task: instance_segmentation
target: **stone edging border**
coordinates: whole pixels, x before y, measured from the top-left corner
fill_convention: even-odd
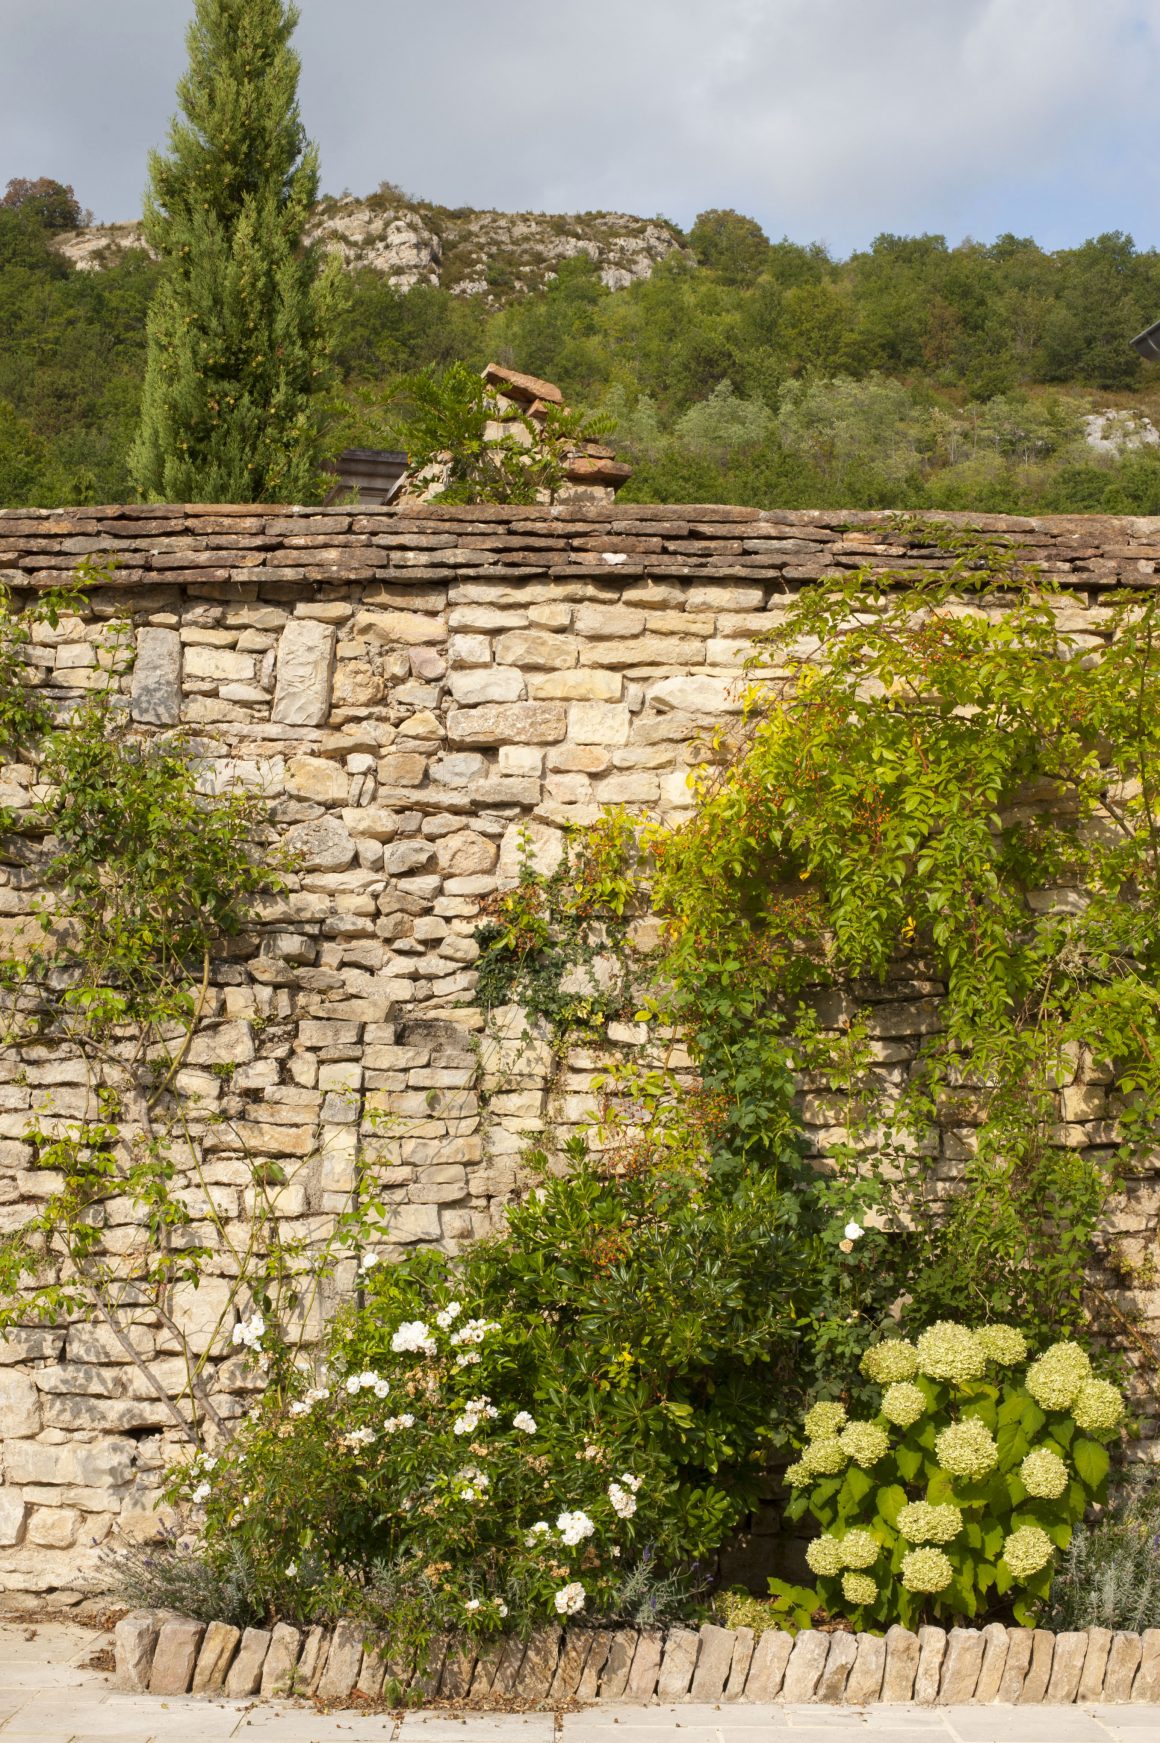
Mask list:
[[[756,1637],[750,1628],[590,1629],[543,1629],[526,1640],[507,1635],[477,1648],[472,1642],[442,1643],[420,1677],[376,1649],[364,1650],[364,1628],[350,1621],[303,1631],[282,1623],[269,1630],[192,1621],[169,1612],[145,1610],[128,1614],[115,1628],[116,1686],[122,1690],[168,1696],[186,1694],[250,1699],[304,1696],[332,1705],[380,1700],[391,1681],[407,1690],[412,1700],[543,1710],[577,1702],[769,1702],[865,1705],[874,1703],[1055,1705],[1160,1701],[1160,1627],[1141,1634],[1097,1628],[1061,1633],[991,1624],[981,1629],[922,1626],[916,1633],[895,1625],[884,1635],[807,1631],[795,1636],[772,1628]]]

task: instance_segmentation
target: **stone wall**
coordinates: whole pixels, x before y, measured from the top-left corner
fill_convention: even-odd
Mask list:
[[[197,737],[208,783],[240,778],[265,795],[275,833],[297,860],[284,893],[269,900],[248,948],[214,967],[206,1020],[177,1082],[191,1106],[205,1180],[223,1214],[245,1223],[246,1153],[280,1161],[289,1176],[281,1204],[289,1230],[310,1235],[350,1203],[360,1143],[374,1154],[396,1253],[419,1241],[456,1246],[490,1228],[519,1184],[519,1152],[546,1112],[546,1061],[512,1034],[480,1049],[483,1018],[472,1002],[480,904],[516,875],[522,830],[549,863],[568,824],[589,822],[610,802],[680,815],[701,736],[739,708],[736,679],[753,635],[774,625],[796,591],[837,570],[930,563],[892,543],[888,516],[695,507],[439,508],[404,512],[184,507],[0,512],[0,578],[19,592],[63,584],[84,554],[114,554],[119,567],[80,613],[37,631],[29,654],[48,695],[64,706],[107,678],[100,642],[113,618],[132,622],[137,659],[122,681],[134,719],[148,732],[183,724]],[[161,1472],[177,1445],[164,1410],[107,1335],[78,1324],[13,1334],[0,1349],[0,1587],[14,1604],[46,1591],[75,1602],[98,1545],[114,1530],[152,1530]],[[1160,520],[986,518],[976,524],[1013,535],[1068,592],[1060,617],[1070,630],[1101,637],[1109,589],[1154,584],[1160,558]],[[32,1114],[75,1118],[84,1076],[67,1057],[11,1050],[0,1057],[0,1228],[18,1227],[45,1186],[23,1138]],[[1151,1175],[1130,1182],[1112,1221],[1136,1260],[1154,1250],[1160,1189]],[[897,1048],[929,1027],[932,1005],[901,985],[883,1003],[877,1034]],[[575,1123],[589,1107],[593,1055],[575,1050],[554,1083],[553,1119]],[[1075,1084],[1066,1115],[1076,1145],[1107,1141],[1100,1085]],[[0,869],[0,924],[10,933],[27,919],[36,891],[20,868]],[[178,1305],[195,1343],[207,1337],[227,1292],[211,1278]],[[216,1369],[219,1408],[237,1415],[253,1382],[236,1358]],[[1160,1293],[1119,1286],[1115,1299],[1158,1329]],[[27,805],[32,770],[8,766],[0,803]],[[143,1327],[140,1347],[178,1374],[177,1346]],[[936,1166],[954,1169],[959,1138],[949,1131]]]

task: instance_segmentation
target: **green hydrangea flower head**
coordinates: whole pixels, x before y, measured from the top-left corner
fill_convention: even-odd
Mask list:
[[[803,1450],[800,1462],[815,1476],[835,1475],[843,1469],[848,1461],[846,1452],[837,1437],[811,1441]]]
[[[790,1489],[810,1486],[815,1480],[815,1475],[804,1461],[800,1460],[790,1465],[785,1471],[783,1480]]]
[[[897,1525],[900,1534],[913,1544],[933,1543],[940,1544],[952,1541],[962,1529],[963,1522],[961,1510],[951,1503],[935,1504],[923,1501],[905,1504],[899,1511]]]
[[[909,1591],[917,1593],[938,1593],[951,1583],[954,1571],[951,1562],[942,1550],[927,1547],[913,1550],[904,1556],[901,1567],[902,1584]]]
[[[836,1577],[843,1571],[844,1561],[842,1546],[835,1537],[824,1535],[810,1541],[806,1550],[806,1561],[811,1570],[816,1574],[823,1577]]]
[[[901,1381],[888,1386],[884,1393],[881,1406],[882,1414],[893,1423],[904,1429],[914,1424],[924,1413],[927,1407],[927,1401],[920,1388],[911,1382]]]
[[[914,1345],[905,1339],[891,1338],[870,1347],[863,1355],[860,1366],[863,1374],[878,1384],[887,1385],[897,1381],[911,1380],[917,1371],[917,1355]]]
[[[1047,1448],[1033,1449],[1023,1460],[1020,1467],[1020,1477],[1029,1495],[1036,1498],[1057,1499],[1064,1494],[1068,1486],[1069,1476],[1066,1464],[1055,1452]]]
[[[1031,1395],[1042,1408],[1052,1410],[1068,1410],[1075,1402],[1083,1385],[1092,1378],[1090,1360],[1081,1347],[1070,1341],[1055,1343],[1029,1367],[1025,1383]]]
[[[986,1353],[974,1332],[954,1322],[942,1321],[935,1324],[922,1333],[917,1342],[917,1358],[919,1371],[933,1380],[956,1383],[961,1383],[983,1377],[986,1366]]]
[[[1051,1562],[1053,1555],[1053,1546],[1045,1531],[1036,1525],[1019,1528],[1005,1539],[1002,1554],[1002,1559],[1014,1577],[1020,1580],[1031,1578]]]
[[[874,1579],[864,1573],[856,1572],[845,1572],[842,1577],[842,1593],[847,1602],[854,1605],[866,1605],[874,1603],[878,1596],[879,1588]]]
[[[839,1540],[843,1558],[843,1565],[848,1568],[862,1570],[871,1567],[878,1559],[881,1552],[881,1546],[868,1530],[856,1528],[849,1531]]]
[[[804,1420],[805,1432],[810,1440],[828,1439],[836,1437],[847,1421],[847,1412],[845,1406],[836,1402],[818,1402],[806,1414]]]
[[[1124,1401],[1118,1389],[1107,1381],[1091,1378],[1083,1383],[1072,1407],[1072,1413],[1078,1427],[1086,1431],[1099,1433],[1108,1432],[1119,1424],[1125,1413]]]
[[[950,1475],[973,1481],[980,1480],[996,1467],[998,1460],[998,1449],[995,1439],[982,1421],[975,1417],[969,1417],[942,1430],[936,1438],[936,1455],[939,1466]]]
[[[851,1460],[862,1468],[869,1469],[880,1461],[889,1450],[889,1440],[885,1431],[876,1424],[865,1421],[854,1421],[849,1424],[838,1438],[841,1445]]]
[[[1019,1330],[1007,1324],[997,1323],[978,1328],[975,1335],[989,1360],[1004,1365],[1015,1365],[1024,1361],[1028,1353],[1026,1336]]]

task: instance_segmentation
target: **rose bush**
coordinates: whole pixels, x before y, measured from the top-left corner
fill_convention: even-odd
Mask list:
[[[806,1550],[821,1607],[862,1627],[976,1616],[1006,1605],[1022,1624],[1034,1624],[1049,1594],[1055,1563],[1091,1502],[1103,1500],[1110,1461],[1106,1446],[1125,1414],[1117,1388],[1093,1376],[1089,1357],[1075,1342],[1057,1342],[1027,1366],[1027,1341],[1015,1327],[996,1325],[975,1331],[954,1322],[937,1322],[912,1341],[893,1337],[866,1350],[862,1373],[884,1389],[875,1419],[849,1422],[841,1404],[816,1405],[805,1417],[806,1445],[785,1476],[793,1495],[786,1513],[795,1521],[810,1514],[824,1529]]]

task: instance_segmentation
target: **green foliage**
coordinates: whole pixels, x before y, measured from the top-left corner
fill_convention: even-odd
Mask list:
[[[1055,1577],[1045,1625],[1062,1632],[1097,1627],[1136,1633],[1160,1626],[1160,1569],[1157,1564],[1157,1549],[1160,1545],[1160,1481],[1146,1466],[1134,1466],[1115,1488],[1107,1506],[1095,1520],[1077,1525]]]
[[[242,1546],[273,1612],[311,1618],[354,1608],[399,1640],[436,1631],[526,1626],[571,1613],[612,1617],[685,1600],[696,1579],[691,1564],[710,1555],[753,1499],[762,1453],[782,1415],[794,1368],[795,1295],[801,1281],[793,1199],[768,1172],[720,1185],[708,1165],[712,1114],[694,1095],[660,1111],[640,1105],[630,1126],[610,1128],[599,1154],[573,1143],[568,1177],[544,1176],[540,1189],[510,1212],[507,1230],[453,1260],[431,1252],[369,1271],[361,1302],[338,1323],[326,1355],[326,1382],[289,1402],[270,1396],[231,1454],[212,1466],[199,1459],[180,1481],[203,1504],[209,1562]],[[561,1516],[583,1513],[574,1534]]]
[[[962,1308],[965,1289],[977,1312],[1014,1317],[1041,1336],[1083,1325],[1097,1298],[1084,1287],[1084,1267],[1110,1190],[1148,1148],[1160,1107],[1160,1008],[1155,997],[1158,815],[1154,777],[1160,704],[1155,601],[1121,597],[1106,613],[1111,640],[1097,655],[1065,629],[1064,602],[1040,576],[1021,572],[1001,547],[949,534],[956,560],[944,575],[856,573],[802,593],[756,658],[750,724],[686,827],[656,839],[655,901],[671,923],[671,974],[680,1000],[708,1028],[751,1019],[826,1089],[850,1142],[833,1153],[839,1170],[876,1153],[884,1202],[911,1233],[893,1238],[897,1279],[917,1323]],[[899,982],[940,1002],[918,1005],[919,1065],[900,1083],[874,1056],[876,988]],[[927,1160],[941,1123],[970,1132],[964,1189],[945,1201]],[[1058,1129],[1057,1089],[1071,1084],[1087,1118],[1108,1117],[1103,1150],[1070,1148]],[[940,537],[911,527],[912,545]]]
[[[961,1326],[940,1323],[912,1345],[902,1340],[880,1344],[865,1358],[867,1371],[889,1383],[876,1415],[850,1423],[842,1406],[817,1406],[806,1418],[807,1445],[786,1477],[794,1492],[786,1514],[791,1519],[811,1518],[824,1528],[806,1554],[818,1579],[817,1600],[830,1614],[847,1616],[856,1628],[915,1627],[923,1620],[975,1619],[1009,1607],[1019,1624],[1035,1626],[1048,1597],[1057,1557],[1091,1503],[1104,1500],[1109,1461],[1104,1443],[1116,1428],[1080,1430],[1076,1417],[1088,1422],[1081,1389],[1091,1364],[1077,1345],[1059,1344],[1051,1351],[1060,1371],[1071,1363],[1076,1377],[1061,1388],[1042,1383],[1038,1363],[1023,1376],[1001,1371],[1021,1365],[1027,1348],[1020,1334],[1000,1327],[1005,1343],[988,1346]]]
[[[48,232],[74,229],[91,220],[91,213],[83,213],[72,187],[47,177],[33,179],[15,177],[9,181],[4,195],[0,200],[0,210],[18,211],[35,218]]]
[[[162,261],[161,277],[149,311],[149,355],[131,467],[137,489],[147,501],[312,501],[319,495],[330,335],[339,297],[337,260],[322,268],[319,253],[304,243],[304,232],[318,189],[317,151],[305,142],[297,104],[298,59],[288,45],[299,15],[285,0],[199,0],[188,38],[190,66],[178,89],[184,119],[172,123],[169,157],[153,154],[145,236]]]

